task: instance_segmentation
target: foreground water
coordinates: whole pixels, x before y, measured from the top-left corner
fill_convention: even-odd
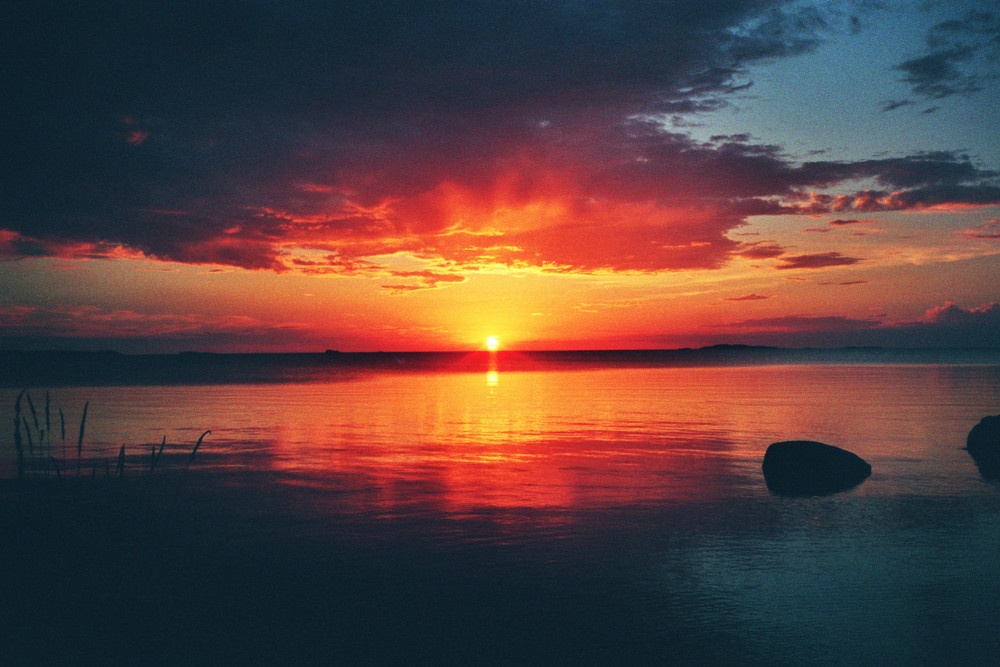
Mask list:
[[[168,601],[164,614],[148,623],[195,633],[194,657],[249,657],[268,662],[284,656],[321,661],[390,662],[745,664],[997,664],[1000,642],[991,622],[1000,615],[1000,485],[983,478],[964,448],[966,434],[984,415],[1000,413],[1000,365],[868,364],[610,368],[587,364],[546,370],[356,371],[297,383],[68,387],[51,390],[51,404],[63,408],[69,436],[49,445],[60,461],[75,461],[76,433],[84,402],[89,404],[81,466],[84,476],[113,469],[122,444],[126,444],[125,479],[147,477],[150,448],[166,438],[168,455],[183,460],[201,433],[210,429],[178,495],[185,510],[203,518],[213,539],[195,546],[182,540],[153,556],[198,562],[184,573],[205,596],[182,597],[150,576],[141,580]],[[850,449],[872,463],[873,476],[851,491],[824,497],[788,498],[772,495],[763,483],[759,464],[768,443],[810,438]],[[0,420],[10,425],[17,390],[0,390]],[[15,475],[9,435],[1,449],[8,477]],[[33,390],[34,405],[41,415],[44,390]],[[162,647],[144,657],[172,661]]]

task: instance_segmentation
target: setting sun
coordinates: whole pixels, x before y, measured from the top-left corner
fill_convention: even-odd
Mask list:
[[[499,346],[499,339],[495,336],[489,336],[486,340],[485,344],[487,349],[491,351],[497,350]]]

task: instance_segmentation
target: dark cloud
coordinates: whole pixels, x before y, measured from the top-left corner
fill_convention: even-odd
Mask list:
[[[927,35],[928,53],[906,60],[895,67],[903,74],[903,81],[911,85],[914,93],[924,98],[939,99],[960,94],[970,94],[982,90],[984,77],[995,77],[998,73],[995,60],[1000,53],[1000,16],[993,7],[986,3],[987,11],[970,10],[960,19],[944,21],[934,26]],[[890,103],[885,109],[897,108]]]
[[[883,112],[888,112],[906,106],[913,104],[913,100],[888,100],[882,109]]]
[[[781,257],[780,260],[783,263],[775,268],[784,270],[789,269],[813,269],[840,266],[852,265],[862,261],[858,258],[845,256],[838,252],[832,252],[815,253]]]
[[[935,324],[951,326],[986,325],[994,327],[1000,330],[1000,303],[990,303],[982,306],[965,309],[952,302],[946,302],[945,304],[929,309],[925,314],[925,321]]]
[[[953,185],[998,176],[995,172],[983,170],[975,166],[967,156],[949,151],[934,151],[907,156],[849,162],[826,161],[804,163],[796,172],[795,186],[815,186],[873,177],[879,184],[899,188],[908,188]]]
[[[840,316],[809,316],[791,315],[781,317],[749,319],[720,326],[720,328],[732,329],[758,333],[763,332],[825,333],[868,330],[879,326],[880,322],[876,320],[851,318]]]
[[[996,347],[996,341],[1000,340],[1000,304],[990,303],[978,307],[964,308],[949,301],[942,305],[929,309],[921,321],[890,322],[875,318],[856,318],[840,316],[814,316],[792,315],[783,317],[748,319],[715,326],[712,340],[719,342],[734,342],[795,347],[804,346],[828,347],[873,346],[921,348],[932,347]]]
[[[902,210],[938,207],[965,207],[988,206],[1000,204],[1000,186],[988,183],[973,185],[948,185],[932,186],[891,193],[866,192],[857,194],[853,206],[853,210],[874,212],[877,211]]]
[[[760,242],[752,244],[747,244],[739,251],[739,255],[751,259],[768,259],[778,257],[785,254],[785,249],[781,246],[773,243],[765,242]]]
[[[370,114],[398,117],[432,109],[463,111],[564,102],[591,104],[600,100],[685,103],[737,89],[736,77],[751,62],[803,53],[815,47],[829,30],[831,18],[812,8],[793,9],[771,0],[651,3],[641,0],[554,2],[464,0],[423,3],[377,0],[361,3],[305,1],[292,4],[255,0],[178,1],[165,5],[137,5],[128,2],[74,3],[22,3],[5,13],[7,53],[33,69],[11,74],[17,91],[34,94],[28,102],[51,102],[55,82],[61,99],[138,118],[233,119],[261,114],[348,119]]]
[[[935,99],[939,99],[953,95],[972,93],[981,90],[981,85],[975,75],[963,75],[959,65],[972,59],[974,51],[968,48],[952,48],[944,50],[938,50],[924,56],[905,61],[896,67],[905,74],[903,80],[911,85],[916,94]]]
[[[754,293],[737,297],[733,297],[724,299],[724,300],[729,301],[748,301],[765,300],[771,297],[768,296],[759,295]]]
[[[961,209],[996,205],[1000,204],[1000,186],[987,182],[970,185],[959,184],[930,186],[898,191],[874,190],[863,190],[848,194],[834,195],[814,192],[798,193],[797,200],[784,204],[776,203],[775,211],[787,214],[812,215],[835,213],[866,213],[890,211],[920,210],[933,208],[950,209]]]
[[[831,282],[818,282],[817,285],[830,286],[851,286],[855,285],[868,284],[869,281],[865,280],[849,280],[851,281]]]
[[[913,347],[997,347],[997,341],[1000,341],[1000,304],[993,302],[974,307],[965,308],[952,302],[947,302],[927,310],[921,322],[905,322],[887,327],[885,334],[895,341]]]

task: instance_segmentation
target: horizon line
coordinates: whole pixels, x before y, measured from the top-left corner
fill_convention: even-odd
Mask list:
[[[1000,351],[1000,345],[950,346],[897,346],[875,345],[821,346],[786,346],[720,343],[694,347],[689,346],[672,348],[558,348],[530,349],[510,348],[490,350],[484,348],[454,349],[394,350],[359,350],[347,351],[336,349],[305,351],[217,351],[183,350],[172,352],[127,352],[111,349],[66,349],[54,348],[33,350],[0,348],[0,354],[79,354],[124,356],[237,355],[418,355],[441,354],[470,354],[477,353],[488,354],[620,353],[691,352],[695,351],[732,350],[814,351],[886,350],[891,351]]]

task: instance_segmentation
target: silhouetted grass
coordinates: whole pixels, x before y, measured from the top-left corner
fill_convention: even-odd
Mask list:
[[[29,390],[22,390],[15,399],[12,436],[17,465],[17,478],[22,481],[26,479],[40,480],[49,477],[63,479],[63,473],[73,467],[72,459],[67,461],[66,442],[66,415],[62,408],[53,407],[50,393],[46,390],[43,411],[38,410]],[[89,409],[89,400],[84,405],[79,424],[75,461],[76,477],[89,467],[92,478],[97,476],[98,468],[104,468],[106,477],[112,477],[110,453],[86,456],[85,439]],[[127,475],[129,467],[134,465],[143,457],[128,456],[129,445],[121,443],[115,458],[114,475],[120,478]],[[163,457],[167,444],[165,435],[159,446],[151,445],[148,469],[145,463],[139,464],[144,472],[151,473],[163,467]],[[53,450],[51,443],[53,409],[59,414],[59,431],[63,446],[60,451]],[[185,469],[192,464],[205,438],[212,432],[206,429],[198,438],[182,465]],[[144,449],[147,445],[135,445],[131,447]]]
[[[166,443],[166,436],[164,436],[158,452],[154,445],[151,445],[150,473],[154,472],[157,465],[165,447]]]
[[[82,447],[87,413],[89,406],[89,401],[85,403],[79,431],[77,449],[77,474],[79,474],[81,457],[82,457]]]
[[[196,443],[188,459],[187,464],[189,465],[193,462],[199,448],[205,436],[212,432],[209,430],[201,434]]]

